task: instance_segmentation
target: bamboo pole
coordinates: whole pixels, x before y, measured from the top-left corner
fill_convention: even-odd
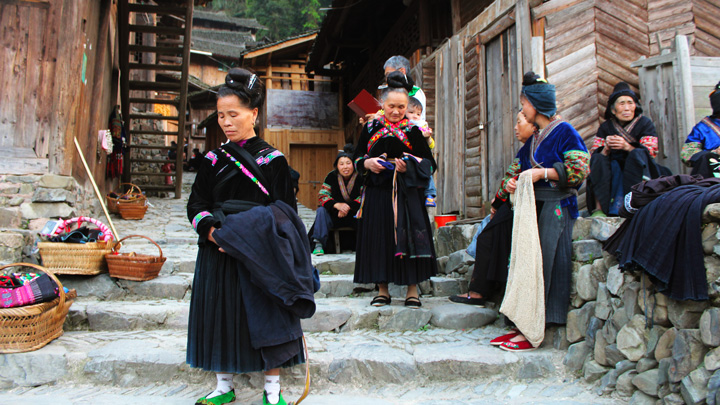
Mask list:
[[[105,216],[112,231],[114,236],[115,240],[119,240],[119,235],[116,230],[113,223],[106,206],[104,199],[99,190],[92,174],[90,170],[80,146],[76,137],[74,137],[74,143],[83,165],[89,178],[90,178],[94,191],[100,203]]]

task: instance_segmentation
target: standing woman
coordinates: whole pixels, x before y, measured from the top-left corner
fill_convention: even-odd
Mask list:
[[[381,99],[384,115],[369,122],[364,126],[355,150],[354,162],[365,186],[362,205],[358,214],[358,237],[354,283],[376,283],[380,291],[370,304],[374,306],[390,305],[391,300],[387,284],[408,285],[405,306],[415,308],[421,307],[417,284],[438,273],[431,229],[425,206],[424,190],[436,165],[429,147],[419,128],[411,124],[405,115],[409,99],[408,92],[412,87],[402,72],[391,72],[387,78],[387,87],[382,90]]]
[[[588,174],[589,155],[582,139],[570,124],[555,117],[556,111],[555,86],[548,83],[533,72],[524,74],[521,98],[522,110],[528,122],[536,125],[539,130],[518,152],[519,172],[530,171],[534,187],[538,224],[538,230],[542,254],[543,275],[545,295],[545,324],[566,324],[569,303],[572,269],[572,231],[575,220],[578,216],[577,191]],[[535,349],[519,331],[494,340],[502,349],[510,351],[523,351]],[[509,193],[514,193],[517,187],[516,177],[507,181],[505,188]]]
[[[318,206],[314,223],[309,232],[310,237],[314,243],[314,249],[312,253],[316,255],[323,255],[332,244],[327,244],[329,231],[333,229],[348,227],[356,230],[357,221],[355,217],[360,206],[360,199],[362,184],[354,167],[352,159],[352,144],[347,144],[343,151],[339,152],[333,164],[334,169],[328,173],[318,194]]]
[[[277,346],[257,348],[251,344],[251,332],[247,324],[258,324],[257,312],[247,309],[242,293],[243,279],[238,270],[239,262],[219,248],[213,236],[214,232],[221,227],[226,216],[280,200],[297,209],[287,162],[283,154],[255,135],[254,127],[264,96],[264,89],[258,77],[245,69],[233,68],[227,74],[224,86],[219,89],[217,99],[218,122],[228,139],[221,147],[207,153],[199,169],[188,203],[188,217],[199,236],[199,248],[193,285],[188,328],[187,361],[191,366],[217,373],[217,387],[213,392],[198,400],[197,404],[225,404],[235,400],[233,373],[265,372],[264,404],[285,404],[280,391],[279,368],[292,366],[304,362],[301,338]],[[278,329],[277,334],[285,333]]]

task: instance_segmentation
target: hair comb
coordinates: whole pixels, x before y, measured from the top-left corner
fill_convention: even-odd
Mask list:
[[[257,79],[257,76],[254,74],[253,74],[250,79],[248,85],[248,89],[252,89]]]

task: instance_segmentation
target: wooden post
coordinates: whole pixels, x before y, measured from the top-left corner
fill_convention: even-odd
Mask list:
[[[681,134],[688,134],[694,125],[695,114],[693,96],[693,87],[691,74],[690,57],[687,37],[683,35],[677,35],[675,38],[675,47],[677,58],[673,63],[675,66],[676,84],[677,116],[678,132]]]
[[[530,11],[528,0],[519,0],[516,6],[516,24],[518,35],[518,41],[520,50],[519,57],[521,54],[522,64],[522,70],[520,76],[521,77],[524,72],[531,70],[533,66],[532,61],[532,29]]]
[[[534,72],[544,78],[546,77],[545,69],[544,56],[544,38],[538,36],[532,37],[531,48],[532,59],[531,67]]]

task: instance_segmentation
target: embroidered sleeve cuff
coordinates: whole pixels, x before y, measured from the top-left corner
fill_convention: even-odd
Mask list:
[[[693,156],[698,153],[702,151],[702,144],[698,142],[688,142],[683,145],[681,152],[681,160],[687,165],[691,165],[691,161]]]
[[[195,216],[192,221],[193,228],[197,231],[198,230],[198,226],[201,221],[207,217],[211,217],[213,216],[210,212],[206,211],[202,211]]]
[[[596,136],[594,140],[592,147],[591,145],[590,153],[593,153],[600,148],[604,147],[605,143],[605,139],[601,138]]]
[[[589,155],[587,152],[579,150],[571,150],[564,153],[564,164],[567,176],[567,187],[577,187],[581,185],[589,173]]]
[[[639,139],[639,143],[647,149],[652,157],[655,158],[658,153],[658,141],[657,137],[653,136],[646,136]]]

